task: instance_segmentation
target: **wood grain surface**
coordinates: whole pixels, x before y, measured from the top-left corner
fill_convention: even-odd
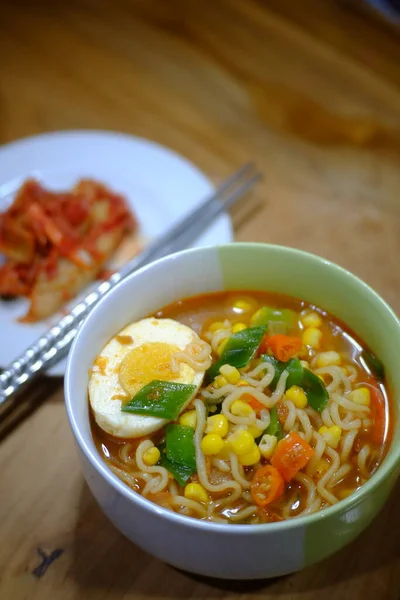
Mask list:
[[[0,5],[0,143],[50,130],[89,128],[118,130],[153,139],[184,154],[217,182],[246,160],[255,159],[265,175],[248,210],[234,214],[236,239],[281,243],[315,252],[346,266],[371,284],[399,311],[400,307],[400,209],[399,205],[400,119],[400,44],[396,30],[360,11],[356,1],[288,0],[88,0],[60,2],[49,0],[3,0]],[[125,540],[100,512],[82,478],[72,437],[68,429],[60,381],[42,378],[31,393],[23,395],[19,412],[0,426],[0,600],[98,600],[208,598],[228,598],[368,600],[400,600],[400,486],[377,519],[358,540],[328,560],[294,575],[266,582],[222,582],[191,576],[158,562]]]

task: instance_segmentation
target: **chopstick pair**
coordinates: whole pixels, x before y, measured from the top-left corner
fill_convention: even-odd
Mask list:
[[[215,218],[235,204],[261,177],[252,163],[245,165],[222,184],[214,193],[167,232],[152,243],[139,255],[135,257],[107,280],[101,283],[81,301],[74,306],[69,314],[63,317],[19,357],[8,366],[0,375],[0,408],[4,408],[13,394],[24,385],[44,370],[50,367],[66,356],[81,323],[96,303],[119,282],[132,272],[159,258],[186,248],[200,235]]]

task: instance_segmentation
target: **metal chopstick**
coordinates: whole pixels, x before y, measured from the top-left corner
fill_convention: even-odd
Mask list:
[[[63,317],[19,357],[8,366],[0,375],[0,408],[4,407],[13,394],[22,386],[31,380],[38,374],[56,363],[67,355],[73,339],[80,325],[91,309],[108,291],[129,274],[150,262],[169,254],[183,249],[190,245],[205,229],[215,218],[230,207],[252,187],[262,176],[255,170],[254,165],[249,163],[245,165],[228,179],[204,202],[182,219],[166,233],[152,243],[139,255],[131,260],[107,280],[102,282],[81,301],[74,306],[69,314]]]

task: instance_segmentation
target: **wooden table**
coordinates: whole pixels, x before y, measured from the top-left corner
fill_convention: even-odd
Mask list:
[[[316,252],[352,270],[376,288],[398,311],[400,307],[399,165],[400,147],[400,46],[395,30],[357,10],[357,2],[326,0],[225,0],[213,1],[89,0],[61,2],[2,0],[0,14],[0,143],[49,130],[88,128],[119,130],[155,140],[185,155],[218,182],[247,159],[255,159],[265,175],[255,194],[251,209],[235,216],[236,238],[285,244]],[[212,581],[182,573],[153,559],[124,539],[100,512],[82,478],[64,409],[61,381],[41,380],[13,423],[2,426],[0,456],[0,600],[92,600],[214,598],[352,599],[400,600],[400,486],[382,513],[357,541],[333,557],[298,574],[267,582],[232,582]]]

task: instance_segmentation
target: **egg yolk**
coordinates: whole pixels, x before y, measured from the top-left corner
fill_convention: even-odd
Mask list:
[[[119,371],[119,379],[122,387],[130,396],[129,400],[134,395],[143,387],[154,380],[161,380],[166,381],[175,380],[179,380],[180,373],[172,371],[171,360],[172,356],[180,351],[179,347],[162,342],[155,343],[146,343],[131,350],[125,357],[121,363]]]

